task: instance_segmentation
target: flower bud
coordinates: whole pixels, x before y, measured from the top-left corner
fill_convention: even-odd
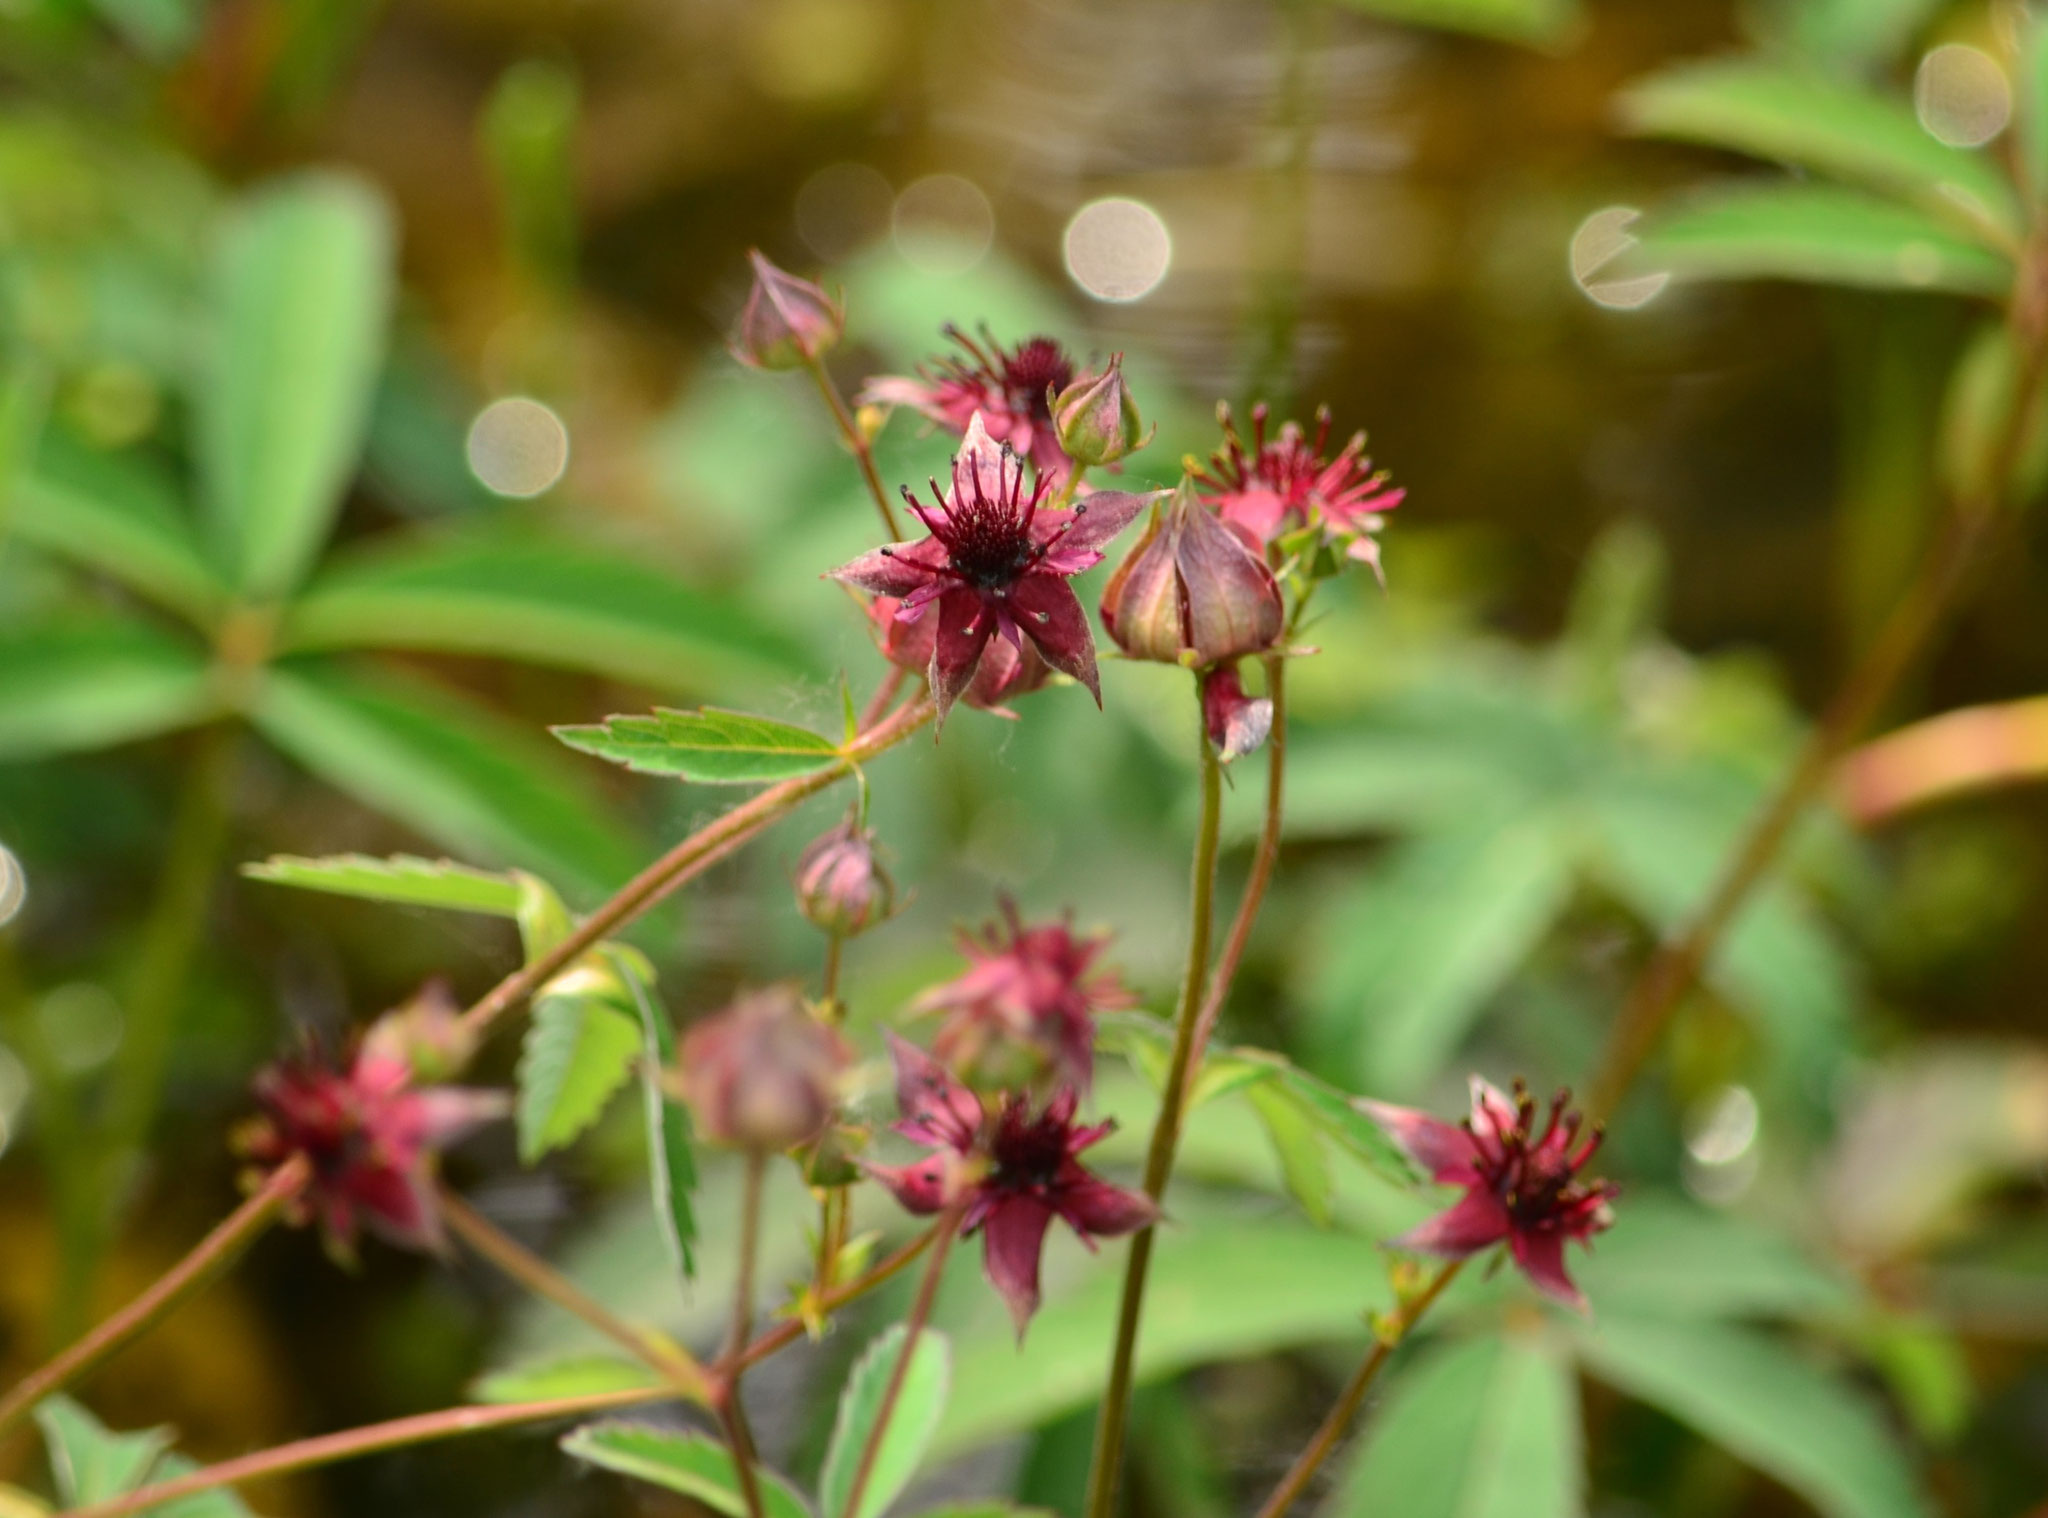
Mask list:
[[[408,1001],[377,1018],[365,1033],[362,1048],[365,1054],[404,1066],[421,1085],[449,1080],[467,1065],[475,1050],[476,1037],[465,1024],[445,980],[429,980]]]
[[[1208,738],[1218,751],[1222,762],[1227,764],[1258,749],[1270,734],[1274,710],[1270,699],[1248,697],[1244,691],[1236,664],[1216,666],[1203,677],[1201,687],[1203,712]]]
[[[716,1142],[757,1150],[780,1151],[809,1141],[829,1122],[837,1106],[839,1080],[851,1057],[841,1036],[809,1015],[795,989],[783,985],[744,995],[726,1009],[688,1030],[680,1048],[681,1085],[702,1132]]]
[[[1159,514],[1106,586],[1101,611],[1105,628],[1129,657],[1203,667],[1270,648],[1281,635],[1285,613],[1278,586],[1264,559],[1216,517],[1185,479],[1163,515]]]
[[[1152,435],[1144,431],[1136,405],[1123,379],[1121,353],[1113,355],[1100,375],[1084,375],[1057,395],[1052,404],[1052,417],[1061,447],[1067,456],[1081,466],[1092,467],[1120,459],[1146,445]]]
[[[803,916],[822,931],[842,937],[852,937],[890,916],[895,903],[895,886],[876,858],[872,832],[859,827],[852,816],[810,844],[800,857],[794,874],[798,905]]]
[[[819,286],[790,275],[753,250],[749,256],[756,277],[733,332],[731,348],[735,356],[752,367],[774,370],[798,369],[834,347],[844,331],[844,309]]]

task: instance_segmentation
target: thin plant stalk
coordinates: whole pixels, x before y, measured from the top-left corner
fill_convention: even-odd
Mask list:
[[[810,357],[805,366],[832,416],[846,446],[856,459],[863,479],[876,506],[891,541],[901,541],[902,534],[886,489],[875,465],[871,443],[843,399],[820,358]]]
[[[932,719],[936,708],[927,697],[911,700],[845,746],[838,761],[814,773],[779,782],[690,835],[633,878],[553,948],[502,980],[463,1015],[464,1028],[478,1035],[599,942],[644,913],[675,890],[802,803],[854,772],[858,765],[907,739]]]
[[[502,1231],[445,1185],[440,1194],[442,1213],[455,1235],[531,1294],[558,1307],[585,1322],[668,1379],[679,1394],[696,1401],[708,1401],[710,1389],[703,1369],[686,1350],[618,1317],[549,1264]]]
[[[946,1259],[961,1219],[957,1208],[952,1208],[941,1219],[935,1233],[935,1243],[906,1322],[905,1342],[888,1379],[872,1426],[859,1455],[839,1518],[856,1518],[890,1422],[904,1386],[921,1335],[929,1320]]]
[[[302,1157],[295,1157],[277,1169],[257,1192],[211,1230],[187,1255],[126,1306],[18,1384],[0,1402],[0,1437],[4,1435],[41,1401],[75,1382],[163,1319],[191,1293],[209,1283],[235,1261],[300,1195],[311,1178],[311,1165]]]
[[[757,1147],[748,1149],[745,1160],[732,1325],[720,1362],[732,1364],[722,1377],[715,1406],[731,1447],[747,1518],[765,1518],[765,1507],[756,1470],[756,1452],[741,1400],[741,1378],[745,1368],[737,1359],[752,1334],[755,1282],[766,1153]]]
[[[1456,1260],[1447,1263],[1422,1292],[1402,1305],[1391,1318],[1381,1324],[1374,1344],[1340,1395],[1316,1433],[1258,1511],[1256,1518],[1279,1518],[1286,1513],[1350,1427],[1375,1379],[1418,1321],[1454,1279],[1465,1262]]]
[[[1196,729],[1200,759],[1201,811],[1193,859],[1188,956],[1173,1047],[1162,1091],[1161,1109],[1149,1145],[1143,1181],[1144,1193],[1156,1202],[1162,1198],[1171,1173],[1209,962],[1221,807],[1220,764],[1201,717],[1198,682]],[[1115,1498],[1133,1378],[1135,1351],[1155,1230],[1149,1226],[1134,1234],[1128,1254],[1108,1383],[1098,1421],[1086,1512],[1090,1518],[1110,1518]]]
[[[865,1295],[902,1272],[933,1244],[938,1230],[934,1227],[919,1235],[852,1282],[824,1293],[817,1305],[819,1311],[830,1313]],[[737,1355],[722,1358],[713,1368],[714,1373],[726,1373],[758,1364],[802,1337],[805,1332],[804,1324],[796,1318],[787,1318],[762,1334]]]
[[[2044,312],[2013,319],[2023,353],[2021,370],[1977,492],[1958,501],[1941,539],[1807,739],[1791,766],[1732,854],[1705,899],[1677,932],[1663,942],[1634,982],[1610,1031],[1588,1088],[1587,1114],[1596,1121],[1610,1116],[1630,1089],[1714,947],[1773,866],[1792,831],[1829,782],[1838,762],[1920,657],[1945,621],[2000,523],[2015,481],[2048,366],[2048,348],[2044,348]],[[2037,258],[2022,265],[2021,281],[2030,280]]]

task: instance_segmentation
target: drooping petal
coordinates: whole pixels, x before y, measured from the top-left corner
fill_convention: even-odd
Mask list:
[[[948,590],[938,601],[938,620],[929,677],[932,695],[937,704],[940,722],[971,684],[983,651],[995,631],[996,619],[979,594],[969,589]]]
[[[1009,598],[1018,622],[1049,666],[1081,682],[1101,706],[1101,694],[1094,644],[1085,613],[1077,597],[1064,579],[1052,574],[1028,573],[1019,578]]]
[[[1209,671],[1202,679],[1201,694],[1207,736],[1223,763],[1230,763],[1260,748],[1270,736],[1273,719],[1273,704],[1270,699],[1247,697],[1236,664],[1223,664]]]
[[[1388,1243],[1390,1248],[1460,1259],[1497,1243],[1509,1235],[1511,1221],[1503,1202],[1489,1190],[1475,1189],[1450,1208]]]
[[[1570,1279],[1564,1266],[1564,1239],[1560,1234],[1516,1232],[1511,1239],[1511,1251],[1517,1263],[1531,1282],[1552,1298],[1583,1313],[1589,1310],[1587,1299]]]
[[[935,577],[933,563],[943,564],[943,548],[934,554],[935,540],[927,538],[913,542],[895,543],[865,554],[829,572],[826,576],[874,594],[903,598],[930,584]]]
[[[1476,1153],[1474,1139],[1465,1128],[1445,1122],[1419,1110],[1363,1099],[1358,1104],[1417,1165],[1439,1183],[1469,1178]]]
[[[1007,1197],[990,1212],[984,1224],[984,1266],[987,1279],[1009,1306],[1020,1341],[1040,1301],[1039,1269],[1044,1237],[1053,1213],[1047,1205],[1031,1196]]]
[[[1156,1204],[1142,1193],[1121,1188],[1084,1172],[1082,1179],[1060,1187],[1055,1202],[1063,1218],[1087,1241],[1089,1237],[1116,1237],[1151,1225],[1159,1221],[1160,1211]]]
[[[972,1146],[984,1113],[979,1099],[950,1075],[945,1068],[924,1051],[891,1032],[888,1041],[894,1067],[900,1120],[894,1127],[897,1132],[917,1142],[948,1147],[963,1152]]]
[[[862,1163],[863,1171],[883,1185],[907,1211],[920,1216],[930,1216],[940,1211],[945,1204],[950,1163],[944,1152],[901,1166]]]

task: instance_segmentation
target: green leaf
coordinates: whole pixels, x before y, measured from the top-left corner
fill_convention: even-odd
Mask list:
[[[771,719],[708,707],[693,711],[658,709],[650,716],[613,716],[600,725],[554,727],[554,735],[570,747],[623,765],[640,773],[676,776],[702,784],[745,784],[776,781],[809,774],[837,762],[837,746],[820,734]]]
[[[518,913],[522,886],[513,874],[487,872],[447,860],[430,860],[408,855],[376,858],[356,853],[318,858],[282,855],[241,867],[244,877],[284,885],[404,905],[426,906],[512,917]]]
[[[579,1428],[560,1441],[564,1451],[579,1460],[689,1496],[727,1518],[744,1518],[745,1508],[732,1458],[725,1449],[701,1435],[611,1421]],[[787,1483],[764,1468],[756,1467],[767,1518],[811,1518],[805,1502]]]
[[[269,670],[249,715],[269,739],[318,776],[460,854],[518,864],[597,896],[632,873],[636,851],[630,839],[603,811],[578,774],[522,730],[444,688],[382,672],[373,678],[305,661]]]
[[[1341,0],[1348,8],[1395,22],[1475,34],[1504,41],[1536,45],[1562,42],[1578,23],[1581,14],[1575,0]]]
[[[2018,154],[2027,194],[2036,205],[2048,199],[2048,20],[2036,14],[2024,24],[2015,80]]]
[[[25,758],[108,747],[199,723],[223,709],[205,656],[185,643],[142,624],[108,617],[0,633],[0,758]]]
[[[143,1485],[152,1466],[171,1444],[170,1430],[159,1428],[124,1434],[111,1432],[83,1406],[60,1394],[38,1404],[34,1416],[44,1436],[58,1492],[68,1508],[105,1502]]]
[[[643,1362],[609,1355],[589,1354],[556,1357],[491,1373],[479,1378],[468,1390],[472,1400],[483,1403],[511,1403],[597,1395],[609,1392],[658,1387],[665,1379]]]
[[[944,1409],[950,1375],[948,1345],[942,1335],[928,1328],[918,1335],[898,1397],[880,1439],[858,1509],[847,1513],[853,1482],[862,1453],[876,1436],[886,1389],[905,1350],[907,1326],[896,1324],[875,1339],[854,1366],[843,1391],[820,1479],[821,1509],[840,1518],[877,1518],[912,1479]]]
[[[1443,1067],[1483,1008],[1549,930],[1570,897],[1576,848],[1572,836],[1548,815],[1538,814],[1473,823],[1398,844],[1334,911],[1329,941],[1338,947],[1312,994],[1328,1046],[1368,1089],[1415,1092]]]
[[[923,1510],[913,1518],[1055,1518],[1054,1514],[1045,1509],[1036,1507],[1021,1507],[1001,1502],[989,1502]]]
[[[1843,1276],[1816,1263],[1792,1241],[1760,1224],[1670,1197],[1632,1192],[1618,1225],[1572,1265],[1574,1275],[1600,1312],[1668,1318],[1771,1317],[1840,1320],[1856,1312],[1860,1295]]]
[[[1444,1345],[1401,1374],[1372,1421],[1362,1447],[1322,1513],[1323,1518],[1358,1518],[1397,1512],[1403,1518],[1575,1518],[1584,1511],[1582,1457],[1583,1436],[1575,1380],[1568,1360],[1540,1336],[1513,1333]]]
[[[528,1165],[572,1141],[598,1118],[607,1102],[627,1078],[642,1042],[637,1005],[617,973],[607,966],[589,960],[550,981],[535,998],[517,1072],[516,1121],[520,1159]]]
[[[591,672],[664,690],[697,690],[788,677],[812,666],[803,648],[767,624],[743,602],[699,589],[646,563],[607,555],[585,545],[527,538],[425,542],[377,551],[321,573],[288,611],[280,631],[281,646],[295,651],[369,647],[490,654]]]
[[[1275,1090],[1269,1083],[1247,1088],[1245,1094],[1274,1149],[1289,1191],[1316,1225],[1328,1227],[1332,1218],[1331,1200],[1332,1180],[1319,1132],[1296,1104]]]
[[[691,1197],[698,1185],[689,1108],[669,1095],[660,1077],[676,1064],[676,1040],[668,1013],[655,994],[653,971],[640,956],[628,949],[613,945],[608,951],[639,1012],[642,1037],[641,1084],[648,1140],[650,1177],[655,1215],[675,1267],[685,1279],[695,1278],[696,1269],[693,1248],[696,1230]]]
[[[568,939],[575,929],[574,919],[559,895],[550,884],[529,873],[516,871],[512,873],[517,887],[517,901],[514,914],[519,928],[524,959],[529,963],[542,958]]]
[[[2015,244],[2023,224],[2012,190],[1991,159],[1945,145],[1923,130],[1910,106],[1850,84],[1765,63],[1739,59],[1686,64],[1641,80],[1623,93],[1618,104],[1625,125],[1636,133],[1704,144],[1799,167],[1910,201],[1993,248]]]
[[[1231,1052],[1245,1061],[1262,1058],[1275,1066],[1275,1082],[1269,1091],[1290,1101],[1310,1123],[1378,1176],[1399,1186],[1414,1187],[1420,1178],[1412,1163],[1359,1104],[1360,1100],[1292,1065],[1281,1056],[1241,1048]]]
[[[46,430],[32,468],[17,484],[18,497],[8,526],[24,541],[115,579],[150,600],[198,624],[210,626],[227,596],[226,590],[204,556],[171,483],[133,458],[94,451],[54,427]]]
[[[1816,66],[1839,70],[1879,71],[1897,63],[1902,52],[1944,0],[1776,0],[1761,29],[1772,44],[1788,46],[1811,59]]]
[[[1637,246],[1601,273],[1603,277],[1663,271],[1681,279],[1779,279],[1880,289],[1932,291],[1995,298],[2006,294],[2014,276],[2009,260],[1959,237],[1947,224],[1928,214],[1856,191],[1826,185],[1776,182],[1719,187],[1680,201],[1648,219]]]
[[[197,450],[215,545],[239,589],[258,595],[278,596],[297,584],[325,541],[360,453],[385,338],[392,283],[393,235],[388,208],[367,182],[331,174],[301,174],[275,183],[245,198],[221,244],[215,267],[216,335],[210,375],[196,395]]]
[[[250,1511],[234,1489],[223,1487],[198,1492],[148,1509],[141,1518],[250,1518]],[[151,1483],[166,1482],[197,1471],[200,1467],[198,1462],[174,1452],[162,1457],[150,1474]]]
[[[1724,1323],[1655,1322],[1606,1316],[1581,1341],[1588,1369],[1620,1390],[1654,1404],[1803,1497],[1828,1518],[1924,1518],[1932,1512],[1893,1428],[1867,1394],[1760,1334]]]

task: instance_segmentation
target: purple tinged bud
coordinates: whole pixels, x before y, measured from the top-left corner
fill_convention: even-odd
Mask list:
[[[803,916],[822,931],[842,937],[853,937],[889,917],[895,905],[895,884],[877,860],[872,833],[849,818],[811,843],[800,857],[795,870],[796,901]]]
[[[1052,403],[1052,416],[1061,447],[1068,457],[1086,468],[1113,462],[1141,449],[1149,442],[1152,434],[1145,431],[1122,372],[1122,353],[1117,353],[1100,374],[1083,376],[1058,394]]]
[[[702,1132],[715,1142],[754,1150],[779,1151],[813,1140],[832,1118],[837,1108],[840,1079],[852,1056],[842,1037],[809,1014],[795,988],[783,985],[748,994],[688,1031],[680,1048],[681,1086]]]
[[[416,1081],[427,1084],[445,1081],[463,1071],[475,1052],[476,1036],[465,1023],[447,982],[438,978],[426,982],[408,1001],[378,1017],[365,1033],[362,1046],[365,1053],[407,1067]]]
[[[844,331],[844,309],[819,286],[784,272],[755,250],[749,253],[755,279],[733,332],[730,351],[743,363],[770,371],[802,368],[835,346]]]
[[[1203,668],[1273,647],[1283,630],[1285,612],[1278,585],[1262,557],[1206,506],[1185,480],[1163,514],[1159,514],[1105,588],[1101,614],[1107,631],[1129,657]]]

